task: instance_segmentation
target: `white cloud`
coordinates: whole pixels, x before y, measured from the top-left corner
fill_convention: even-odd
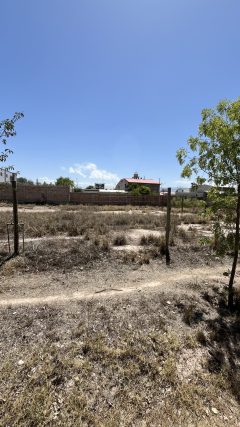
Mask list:
[[[85,179],[89,181],[100,181],[107,182],[108,184],[117,183],[119,180],[119,176],[118,178],[117,174],[111,172],[104,169],[99,169],[96,164],[92,163],[85,163],[81,164],[74,164],[76,165],[70,167],[69,169],[69,173],[78,175]]]
[[[38,178],[38,182],[41,183],[46,182],[44,183],[51,184],[55,182],[55,181],[54,179],[47,177],[40,177],[42,178]]]
[[[74,174],[80,175],[81,177],[86,178],[86,176],[82,171],[80,166],[76,165],[74,167],[70,167],[69,169],[69,173]]]

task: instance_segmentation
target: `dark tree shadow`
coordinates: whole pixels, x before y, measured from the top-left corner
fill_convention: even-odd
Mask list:
[[[208,362],[208,371],[217,373],[223,370],[227,377],[230,388],[236,400],[240,402],[240,311],[236,305],[234,313],[230,313],[226,305],[226,300],[222,294],[218,294],[218,317],[215,319],[211,319],[206,322],[209,334],[208,346],[210,356]]]

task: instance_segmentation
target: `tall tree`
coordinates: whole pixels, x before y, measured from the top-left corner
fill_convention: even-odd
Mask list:
[[[233,260],[228,289],[228,305],[231,310],[233,306],[234,291],[233,286],[238,257],[240,238],[239,222],[240,220],[240,97],[235,101],[221,100],[214,109],[204,109],[202,112],[202,120],[199,126],[197,137],[190,137],[188,141],[188,149],[182,148],[177,151],[177,156],[179,163],[183,166],[182,177],[191,177],[194,173],[197,177],[197,183],[200,184],[208,181],[212,183],[219,189],[223,186],[237,186],[237,192],[234,206],[235,212],[234,249]]]
[[[74,181],[67,177],[62,177],[62,176],[58,178],[57,177],[55,184],[58,185],[67,185],[73,188],[74,188],[75,184],[74,185]]]
[[[6,146],[7,143],[9,138],[14,136],[16,135],[15,126],[15,122],[24,116],[23,113],[17,112],[16,112],[11,119],[7,119],[0,121],[0,145],[2,145]],[[10,154],[12,153],[12,149],[6,148],[1,150],[0,153],[0,162],[5,162]],[[12,169],[12,167],[8,167],[8,169]]]

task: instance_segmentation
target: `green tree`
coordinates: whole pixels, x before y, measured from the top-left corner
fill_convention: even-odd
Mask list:
[[[33,185],[34,185],[34,182],[31,180],[26,179],[28,178],[22,177],[18,177],[17,182],[18,180],[18,183]]]
[[[152,194],[151,190],[148,186],[139,184],[131,184],[130,187],[130,192],[135,195],[148,195]]]
[[[11,119],[7,119],[0,121],[0,145],[6,146],[7,143],[9,138],[14,136],[16,135],[15,126],[15,122],[24,116],[23,113],[17,112],[16,112]],[[10,154],[12,153],[12,149],[6,148],[1,151],[0,152],[0,162],[5,162]],[[14,169],[11,166],[6,169]]]
[[[57,177],[55,184],[56,185],[67,185],[73,188],[74,188],[75,184],[74,185],[74,181],[67,177],[62,177],[62,176],[58,178]]]
[[[202,120],[199,126],[197,137],[190,137],[188,141],[188,149],[182,148],[177,151],[177,156],[179,163],[183,166],[182,177],[189,177],[194,173],[197,177],[197,183],[200,184],[206,181],[213,183],[220,195],[222,186],[237,186],[237,193],[234,200],[234,220],[235,224],[234,229],[234,254],[228,289],[228,305],[231,310],[233,306],[234,291],[233,286],[238,257],[240,238],[239,228],[240,214],[240,97],[235,101],[221,100],[214,109],[204,109],[202,112]]]

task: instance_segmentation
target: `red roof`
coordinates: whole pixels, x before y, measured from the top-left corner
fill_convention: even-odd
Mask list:
[[[132,183],[149,184],[155,184],[159,185],[160,184],[159,181],[158,181],[151,179],[141,179],[129,178],[125,178],[125,179],[128,183]]]

